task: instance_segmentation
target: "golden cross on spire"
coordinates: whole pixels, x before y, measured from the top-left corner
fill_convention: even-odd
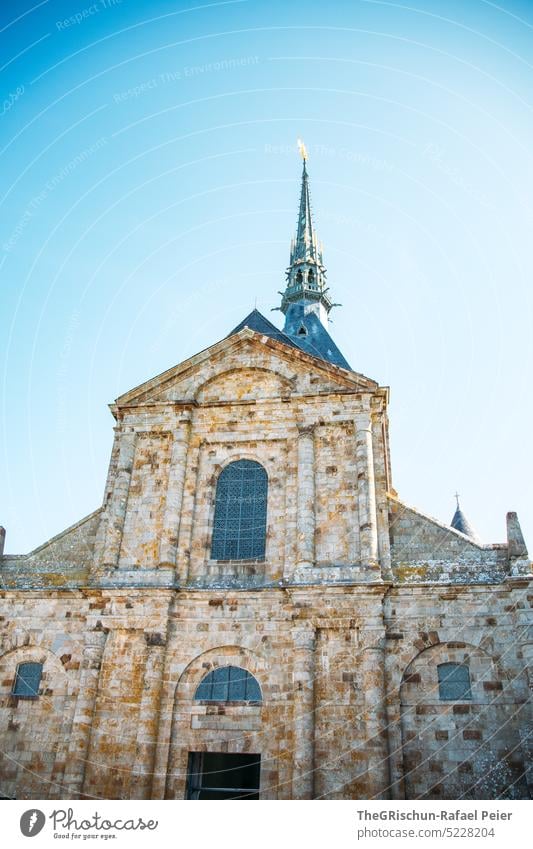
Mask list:
[[[305,163],[306,160],[307,162],[308,156],[307,151],[305,145],[301,139],[298,139],[297,142],[299,151],[301,156]]]

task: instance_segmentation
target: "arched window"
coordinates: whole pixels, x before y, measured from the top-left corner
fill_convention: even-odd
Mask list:
[[[213,533],[211,551],[211,559],[224,560],[264,559],[266,539],[266,515],[268,482],[266,470],[257,462],[246,460],[238,460],[228,465],[221,473],[217,482]]]
[[[449,701],[468,700],[472,698],[470,683],[470,674],[468,666],[463,664],[450,662],[441,664],[437,667],[439,687],[439,696],[440,700]]]
[[[199,684],[194,697],[195,700],[220,701],[262,701],[260,685],[253,675],[243,668],[232,666],[226,666],[217,668],[208,673]]]
[[[12,694],[20,697],[37,697],[39,694],[39,689],[42,673],[42,664],[34,662],[26,662],[18,664],[12,690]]]

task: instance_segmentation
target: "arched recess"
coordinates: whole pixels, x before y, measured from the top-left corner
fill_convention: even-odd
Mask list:
[[[24,787],[24,798],[61,798],[61,781],[64,765],[59,753],[68,734],[68,723],[71,719],[68,703],[75,700],[75,687],[63,665],[71,660],[67,655],[60,659],[48,649],[37,646],[28,645],[12,649],[0,657],[0,735],[2,742],[0,757],[0,792],[4,797],[17,798],[19,785]],[[17,668],[22,663],[42,663],[42,674],[39,687],[39,696],[32,698],[21,698],[12,694]]]
[[[191,506],[188,582],[202,584],[220,582],[245,581],[250,584],[261,584],[280,579],[283,573],[287,543],[286,533],[287,511],[286,499],[287,489],[288,439],[273,439],[257,443],[236,441],[228,443],[216,441],[203,444],[199,447],[197,471],[191,481],[195,488],[194,511]],[[264,548],[264,556],[247,559],[211,557],[216,505],[216,497],[218,482],[225,469],[237,462],[250,462],[260,464],[267,478]]]
[[[199,387],[195,395],[195,400],[200,403],[219,402],[223,400],[235,401],[285,397],[293,391],[294,386],[290,379],[276,371],[259,367],[240,367],[232,369],[227,369],[211,377]]]
[[[406,799],[465,799],[530,798],[524,776],[525,767],[519,729],[524,720],[525,694],[523,675],[515,676],[507,672],[479,647],[461,642],[438,643],[421,651],[410,663],[404,673],[400,690],[402,746]],[[463,698],[448,698],[439,685],[439,665],[458,664],[469,672],[470,692],[465,688]]]
[[[275,726],[275,718],[279,709],[272,702],[272,692],[266,660],[259,654],[241,646],[227,645],[210,649],[194,658],[182,673],[176,687],[172,719],[171,736],[165,798],[182,799],[186,797],[187,783],[187,772],[190,753],[200,752],[253,753],[261,756],[261,798],[275,798],[279,782],[277,769],[278,749],[277,735],[269,733],[269,727]],[[195,700],[195,695],[200,683],[208,673],[215,669],[229,666],[238,667],[248,671],[257,681],[261,689],[262,702],[225,702]]]

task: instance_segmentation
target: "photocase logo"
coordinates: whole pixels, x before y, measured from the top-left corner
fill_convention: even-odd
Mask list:
[[[46,818],[44,813],[37,809],[30,809],[23,813],[20,820],[20,828],[23,835],[27,837],[33,837],[40,833],[45,824]]]

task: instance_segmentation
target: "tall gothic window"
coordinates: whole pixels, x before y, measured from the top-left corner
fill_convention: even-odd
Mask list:
[[[246,460],[238,460],[230,464],[221,472],[217,483],[213,533],[210,559],[227,560],[264,559],[266,540],[266,515],[268,482],[266,470],[257,462]]]
[[[463,664],[450,662],[441,664],[437,667],[439,687],[439,696],[440,700],[449,701],[468,700],[472,698],[470,682],[470,674],[468,666]]]
[[[42,673],[42,664],[34,662],[19,663],[17,668],[12,690],[12,694],[20,697],[33,698],[38,696]]]
[[[243,668],[232,666],[217,667],[207,674],[198,685],[194,698],[195,700],[208,701],[261,701],[261,692],[259,684],[253,675]]]

